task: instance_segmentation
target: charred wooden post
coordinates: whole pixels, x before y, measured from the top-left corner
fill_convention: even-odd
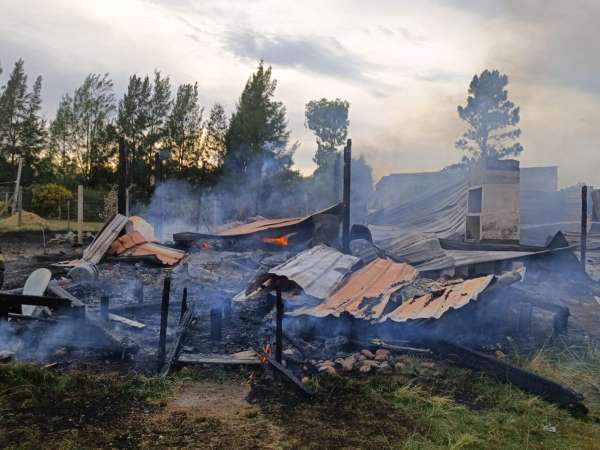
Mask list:
[[[161,309],[161,316],[159,340],[158,357],[158,367],[162,368],[165,362],[166,352],[166,345],[167,323],[169,307],[170,297],[170,289],[171,281],[170,276],[166,276],[164,280],[162,296]]]
[[[283,303],[281,286],[279,282],[277,282],[276,287],[276,323],[275,358],[278,363],[282,363],[283,345],[283,319],[284,307]]]
[[[350,251],[350,203],[351,181],[351,154],[352,140],[348,138],[346,146],[344,149],[344,165],[343,188],[343,206],[342,231],[342,246],[344,252],[349,253]]]
[[[121,135],[119,138],[119,147],[118,188],[118,213],[125,215],[127,215],[127,187],[128,173],[127,160],[128,162],[126,144],[124,139]]]
[[[588,188],[584,185],[581,192],[582,211],[581,216],[581,229],[580,252],[580,256],[582,267],[585,273],[586,267],[587,245],[587,206]]]
[[[143,304],[144,302],[144,289],[143,280],[141,279],[139,280],[138,281],[138,285],[136,291],[136,296],[138,304]]]
[[[187,310],[187,287],[184,287],[182,295],[182,299],[180,315],[179,323],[181,324],[183,320],[185,314]]]
[[[210,311],[210,320],[211,330],[210,334],[211,340],[216,341],[220,341],[222,338],[222,309],[218,307],[212,307]]]
[[[223,320],[225,324],[225,325],[229,325],[231,323],[232,319],[232,303],[230,298],[226,298],[224,301],[223,308]]]
[[[102,295],[100,299],[100,316],[103,321],[108,321],[109,317],[109,297],[105,295]]]
[[[334,166],[333,171],[334,169],[333,180],[333,204],[339,203],[340,199],[341,172],[341,156],[339,152],[336,152],[335,157]]]

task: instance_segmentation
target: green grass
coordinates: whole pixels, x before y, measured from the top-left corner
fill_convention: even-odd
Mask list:
[[[600,441],[600,412],[598,408],[600,353],[596,345],[583,348],[545,349],[530,358],[513,356],[521,365],[584,393],[590,416],[579,417],[509,385],[499,384],[487,377],[437,361],[434,368],[424,367],[419,359],[402,356],[403,368],[384,374],[346,377],[321,375],[310,378],[310,382],[318,391],[316,398],[308,399],[286,381],[261,378],[253,388],[249,399],[258,409],[247,416],[202,417],[202,411],[176,412],[165,407],[167,398],[183,384],[213,382],[235,385],[247,378],[244,370],[200,369],[186,368],[166,379],[136,375],[92,374],[77,372],[56,373],[36,366],[19,364],[0,365],[0,448],[31,448],[149,447],[206,445],[212,448],[338,448],[455,449],[595,449]],[[556,426],[556,432],[544,431],[546,425]],[[273,445],[273,435],[279,440]]]
[[[25,224],[20,227],[12,225],[8,226],[0,224],[0,232],[10,232],[33,231],[40,231],[40,226],[36,224]],[[46,231],[65,232],[69,230],[69,223],[65,220],[51,220],[47,220],[48,225],[45,229]],[[103,227],[103,222],[84,222],[83,227],[84,231],[95,232],[99,231]],[[76,233],[77,227],[77,221],[70,221],[70,230]]]

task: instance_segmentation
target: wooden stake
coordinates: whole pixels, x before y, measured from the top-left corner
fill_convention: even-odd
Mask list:
[[[138,304],[143,304],[144,302],[144,288],[143,281],[141,278],[139,281],[138,279],[137,293],[136,291]]]
[[[188,295],[187,291],[187,287],[184,287],[182,296],[182,300],[181,307],[179,323],[182,323],[185,313],[187,310],[187,295]]]
[[[582,186],[581,197],[582,206],[581,221],[580,251],[580,257],[583,270],[586,271],[587,242],[587,204],[588,190],[587,186]]]
[[[118,211],[120,214],[127,215],[127,198],[126,200],[127,192],[127,180],[128,176],[127,172],[127,154],[125,141],[123,137],[119,137],[119,160],[118,173],[119,177],[118,182]]]
[[[22,205],[22,187],[19,186],[18,191],[18,227],[21,227],[22,225],[22,212],[23,208]]]
[[[109,297],[105,295],[102,295],[100,301],[100,316],[103,321],[108,321],[109,317]]]
[[[278,363],[282,363],[283,339],[283,330],[282,323],[283,319],[284,307],[282,297],[281,287],[279,282],[277,282],[276,289],[276,339],[275,358]]]
[[[83,245],[83,204],[84,206],[83,197],[83,185],[78,185],[77,196],[78,194],[77,203],[77,222],[78,220],[77,229],[77,241],[79,245]]]
[[[213,307],[210,311],[210,316],[211,330],[210,337],[211,335],[211,340],[216,341],[220,341],[222,338],[222,309],[218,307]]]
[[[351,197],[350,199],[351,187],[351,162],[352,154],[351,150],[352,144],[352,140],[348,138],[346,147],[344,149],[344,167],[343,190],[343,207],[344,205],[342,224],[342,245],[344,252],[349,253],[350,251],[349,245],[350,241],[350,205]]]
[[[158,369],[162,368],[165,362],[166,354],[166,345],[167,323],[170,298],[170,291],[171,281],[170,276],[166,276],[164,280],[162,295],[161,310],[161,316],[159,340],[158,357]]]

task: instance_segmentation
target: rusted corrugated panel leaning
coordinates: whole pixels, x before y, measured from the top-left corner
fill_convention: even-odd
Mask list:
[[[416,298],[405,300],[398,308],[381,318],[381,322],[389,320],[396,322],[404,322],[409,320],[426,319],[438,319],[451,309],[460,309],[472,301],[476,301],[479,297],[490,285],[495,276],[490,275],[464,281],[460,283],[448,285],[439,291],[431,292]]]
[[[341,313],[346,312],[357,318],[369,320],[380,318],[391,296],[400,289],[413,281],[417,275],[416,269],[407,264],[394,262],[390,260],[378,258],[351,275],[345,283],[322,303],[314,307],[300,308],[288,314],[293,316],[308,315],[323,317],[331,315],[339,317]]]

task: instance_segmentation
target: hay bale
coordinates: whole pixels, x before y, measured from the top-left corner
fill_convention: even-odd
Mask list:
[[[36,214],[31,212],[26,211],[22,211],[22,216],[21,225],[26,226],[37,225],[47,229],[48,226],[48,222]],[[14,228],[18,227],[18,213],[16,213],[11,216],[7,218],[0,221],[0,227],[5,228]]]

